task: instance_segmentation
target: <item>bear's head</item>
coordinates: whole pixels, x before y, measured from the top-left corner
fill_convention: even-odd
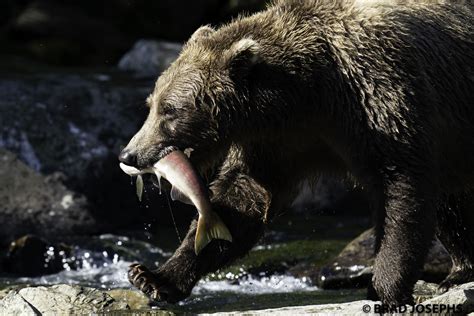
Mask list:
[[[192,152],[191,159],[194,165],[202,171],[212,164],[228,148],[231,138],[234,142],[236,135],[242,132],[248,107],[243,107],[249,100],[250,89],[248,85],[250,69],[258,63],[258,44],[250,38],[231,39],[225,34],[219,34],[219,39],[214,38],[217,32],[208,26],[203,26],[195,32],[186,44],[177,60],[158,78],[154,90],[147,99],[149,114],[144,124],[121,153],[120,159],[123,163],[142,169],[151,166],[173,149],[188,150]]]

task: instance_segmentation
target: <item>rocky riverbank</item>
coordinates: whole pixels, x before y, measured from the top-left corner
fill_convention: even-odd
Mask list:
[[[42,286],[7,289],[0,292],[0,315],[46,315],[79,313],[84,314],[91,313],[112,314],[118,312],[148,313],[152,312],[155,315],[168,315],[182,312],[179,306],[152,306],[146,297],[134,290],[124,289],[118,289],[107,291],[72,285],[61,284],[46,287]],[[420,311],[434,305],[456,305],[459,311],[463,313],[474,313],[474,282],[462,285],[440,295],[436,295],[436,285],[421,281],[417,283],[414,295],[417,302],[423,306],[416,307]],[[344,303],[297,306],[259,310],[234,311],[223,313],[216,313],[215,315],[273,314],[284,315],[330,313],[353,315],[375,314],[377,302],[362,300]],[[411,311],[411,306],[406,308]]]
[[[87,312],[118,311],[151,311],[158,313],[201,313],[253,311],[271,309],[266,312],[287,314],[313,311],[353,313],[363,307],[367,282],[371,277],[372,258],[370,248],[372,239],[371,230],[365,232],[348,244],[348,240],[335,238],[361,230],[361,223],[346,220],[330,224],[335,218],[323,217],[305,219],[315,224],[317,233],[307,232],[303,221],[293,216],[291,226],[284,232],[277,230],[269,232],[266,238],[245,257],[229,267],[206,277],[196,286],[190,298],[177,305],[152,304],[139,292],[130,288],[125,273],[129,264],[138,261],[143,262],[149,266],[160,265],[170,256],[173,246],[163,250],[148,242],[123,236],[105,235],[75,239],[73,245],[61,244],[52,245],[45,240],[32,236],[25,236],[12,244],[3,265],[7,274],[3,276],[0,272],[1,305],[5,313],[27,312],[32,308],[54,314],[51,308],[67,313],[75,309]],[[438,257],[425,266],[425,277],[428,271],[439,271],[441,279],[448,272],[449,266],[438,264],[449,260],[444,251],[436,252],[436,243],[431,252]],[[415,296],[418,303],[432,299],[436,296],[437,284],[418,282]],[[453,302],[464,304],[460,296],[463,292],[467,298],[472,299],[473,284],[462,287],[462,292],[452,292],[447,296],[440,296],[440,302]],[[276,230],[283,223],[275,223]],[[162,236],[169,236],[170,232],[164,232]],[[301,239],[307,235],[314,239]],[[55,307],[51,304],[46,302],[55,302]],[[31,275],[27,278],[19,276]]]

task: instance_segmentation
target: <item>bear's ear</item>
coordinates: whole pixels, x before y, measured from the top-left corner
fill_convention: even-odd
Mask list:
[[[190,43],[194,42],[199,39],[207,37],[216,31],[209,25],[204,25],[199,28],[193,33],[188,41],[188,43]]]
[[[224,55],[230,69],[231,73],[238,75],[242,75],[247,73],[251,68],[254,65],[259,62],[259,44],[255,40],[248,38],[244,38],[235,43],[226,51]]]

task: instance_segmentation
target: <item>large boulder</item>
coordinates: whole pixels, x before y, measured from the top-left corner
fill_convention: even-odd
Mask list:
[[[134,46],[120,59],[118,66],[119,69],[133,72],[136,75],[140,77],[151,77],[155,78],[171,64],[177,57],[183,46],[177,43],[143,39],[136,42]]]
[[[471,282],[454,287],[442,295],[436,296],[430,299],[423,302],[423,305],[428,306],[456,305],[456,314],[463,314],[474,313],[474,282]],[[454,314],[451,310],[451,312],[446,311],[441,314]]]
[[[353,288],[357,288],[366,287],[372,278],[372,267],[374,260],[374,250],[375,238],[373,229],[369,229],[348,244],[334,260],[320,270],[318,278],[312,280],[324,289]],[[440,282],[450,271],[452,263],[449,255],[443,246],[438,240],[434,240],[431,247],[424,266],[422,279],[433,282]],[[309,270],[307,275],[314,275]]]
[[[11,275],[18,275],[32,277],[49,274],[53,274],[63,270],[65,267],[75,268],[74,262],[70,260],[72,248],[62,243],[58,244],[54,244],[36,236],[32,235],[26,235],[12,242],[9,247],[8,251],[2,263],[3,268],[5,272]]]
[[[46,177],[24,164],[15,154],[0,148],[0,227],[0,245],[26,234],[38,234],[43,236],[54,237],[75,234],[86,234],[91,233],[98,229],[99,225],[89,211],[89,205],[84,195],[69,190],[58,180],[54,174]]]
[[[17,237],[30,233],[44,235],[43,227],[52,234],[66,233],[70,234],[78,232],[79,227],[91,230],[97,227],[84,219],[87,214],[110,228],[127,226],[156,217],[157,208],[165,206],[165,201],[156,194],[148,194],[142,204],[138,204],[130,179],[118,167],[117,155],[141,125],[147,113],[144,101],[153,88],[154,80],[138,80],[117,72],[88,72],[77,74],[60,73],[52,74],[5,74],[0,82],[0,147],[14,153],[18,159],[3,152],[3,161],[0,167],[3,173],[0,194],[2,201],[0,206],[1,220],[5,224],[0,232],[0,238],[7,236]]]
[[[29,287],[10,291],[0,302],[0,315],[47,315],[70,314],[88,314],[118,310],[126,311],[130,309],[126,302],[122,301],[117,301],[107,293],[96,289],[70,285],[61,284],[48,287],[38,286],[40,287]]]
[[[156,315],[170,315],[174,311],[181,313],[187,310],[174,306],[156,306],[150,307],[150,301],[138,290],[118,289],[107,291],[73,285],[59,284],[61,285],[15,288],[0,292],[0,315],[44,315],[105,313],[109,312],[129,314],[134,312],[149,313]],[[383,307],[380,302],[363,300],[344,303],[296,306],[255,310],[237,311],[212,314],[215,315],[289,315],[312,314],[376,315]],[[442,295],[436,295],[434,291],[435,285],[422,282],[418,282],[415,288],[416,311],[422,311],[428,314],[430,309],[451,306],[459,314],[466,314],[474,312],[474,282],[455,287]],[[401,311],[412,311],[412,306],[401,306]],[[439,314],[454,314],[445,310]],[[423,293],[423,298],[418,297],[419,292]]]

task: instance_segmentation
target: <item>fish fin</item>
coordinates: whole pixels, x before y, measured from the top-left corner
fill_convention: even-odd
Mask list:
[[[136,185],[136,193],[138,198],[141,203],[142,200],[143,188],[144,186],[143,179],[141,175],[139,175],[137,176]]]
[[[172,186],[171,193],[170,193],[172,201],[176,201],[176,200],[189,205],[194,205],[193,203],[187,196],[174,186]]]
[[[224,223],[216,213],[210,213],[212,215],[200,216],[198,220],[196,233],[195,240],[195,252],[197,256],[205,246],[213,239],[219,239],[226,240],[232,243],[232,236],[230,232]]]

